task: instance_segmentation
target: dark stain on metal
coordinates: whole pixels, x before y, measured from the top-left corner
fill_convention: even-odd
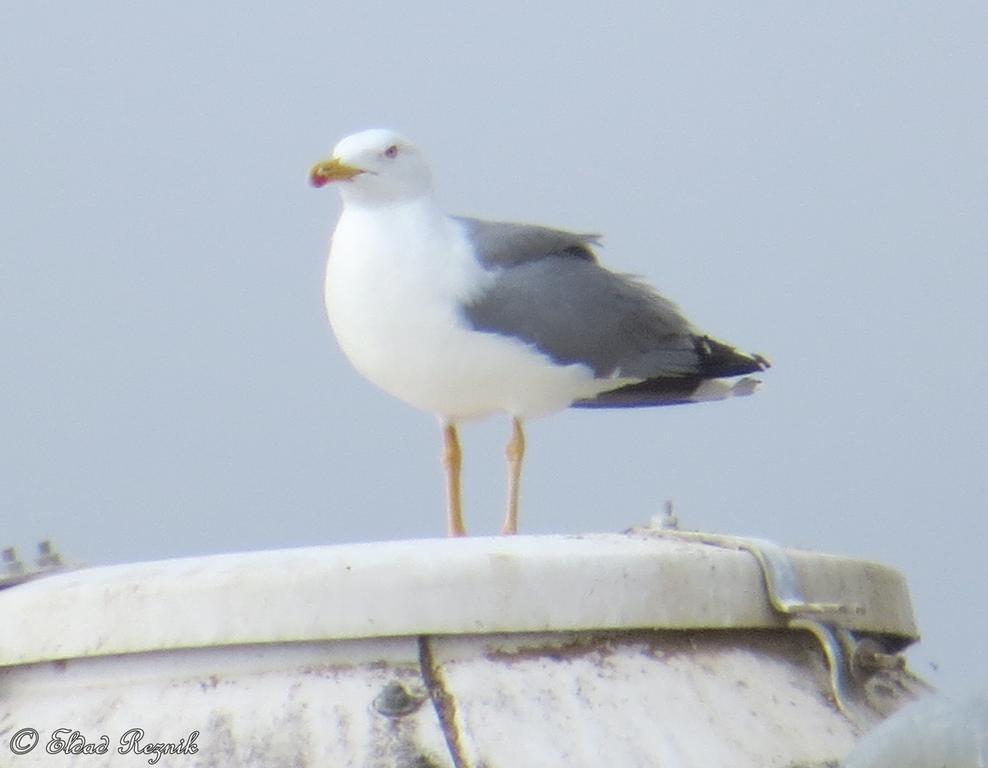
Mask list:
[[[532,659],[541,659],[545,658],[555,661],[563,661],[595,654],[610,654],[614,651],[611,633],[598,635],[590,635],[564,641],[547,640],[543,645],[520,645],[511,649],[500,648],[488,650],[484,655],[488,660],[508,663]]]
[[[643,656],[668,662],[681,655],[693,660],[701,653],[717,654],[738,647],[738,637],[773,656],[791,655],[791,633],[775,630],[738,631],[734,630],[693,632],[680,630],[663,630],[642,629],[638,630],[610,630],[580,633],[576,638],[570,633],[546,634],[540,644],[529,644],[506,648],[500,647],[487,650],[484,656],[492,661],[507,663],[524,660],[545,658],[555,661],[561,661],[599,654],[603,662],[620,647],[639,645]]]
[[[336,678],[343,674],[350,674],[357,668],[357,664],[335,663],[333,664],[309,664],[299,667],[299,672],[304,675],[310,675],[318,677]]]
[[[419,709],[425,697],[413,695],[400,681],[390,681],[373,701],[373,708],[383,715],[390,717],[400,717],[409,714]]]
[[[442,763],[438,762],[431,756],[419,753],[420,754],[400,755],[396,763],[396,768],[443,768]]]
[[[840,768],[840,763],[836,760],[828,760],[821,762],[806,763],[806,762],[791,763],[785,768]]]
[[[456,709],[455,698],[447,689],[441,672],[434,662],[428,636],[423,635],[418,637],[418,644],[421,674],[436,712],[442,732],[455,768],[470,768],[464,753],[456,723]]]
[[[350,674],[358,670],[362,670],[393,672],[407,672],[418,675],[418,666],[414,664],[376,660],[365,664],[358,664],[350,662],[318,663],[307,664],[300,667],[298,671],[302,674],[335,679],[341,675]]]

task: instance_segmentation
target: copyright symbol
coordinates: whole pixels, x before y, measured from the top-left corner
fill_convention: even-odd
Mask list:
[[[21,729],[14,733],[9,742],[9,747],[11,752],[18,755],[26,754],[32,751],[39,742],[39,734],[37,730],[33,728],[28,727]]]

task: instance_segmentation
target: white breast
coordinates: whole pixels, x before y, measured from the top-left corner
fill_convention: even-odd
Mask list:
[[[522,342],[495,334],[476,332],[467,325],[458,307],[493,278],[475,259],[460,224],[437,211],[430,200],[422,199],[400,205],[370,208],[346,206],[334,234],[326,274],[326,303],[330,321],[342,349],[356,369],[379,387],[414,406],[453,419],[478,417],[501,411],[522,417],[538,416],[567,407],[574,399],[594,395],[603,388],[585,365],[560,366]]]

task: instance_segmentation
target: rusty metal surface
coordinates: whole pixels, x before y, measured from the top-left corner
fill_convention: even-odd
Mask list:
[[[777,628],[786,624],[769,603],[761,570],[750,553],[647,536],[598,534],[585,536],[530,536],[388,542],[199,557],[70,571],[0,590],[0,667],[49,660],[198,647],[416,635],[616,629],[645,627],[675,629]],[[905,583],[898,571],[873,563],[806,552],[788,551],[795,576],[807,600],[853,604],[855,611],[839,617],[840,626],[910,640],[917,636]],[[57,617],[59,632],[52,632],[53,617]]]
[[[365,768],[454,768],[419,670],[419,650],[415,639],[272,645],[150,653],[39,664],[0,670],[0,765],[22,768],[95,768],[147,766],[155,754],[118,753],[122,737],[136,727],[145,732],[138,745],[183,743],[184,753],[165,755],[155,764],[175,768],[291,768],[361,766]],[[49,754],[46,749],[59,727],[74,731],[94,747],[106,736],[107,754]],[[13,756],[9,741],[28,726],[39,731],[39,744],[27,754]]]
[[[829,696],[827,666],[811,638],[787,632],[646,632],[552,637],[432,638],[432,661],[443,682],[454,718],[463,765],[522,768],[564,765],[659,766],[666,768],[699,768],[703,767],[762,768],[836,764],[860,736],[858,726],[839,711]],[[922,691],[900,687],[895,704],[900,707]],[[871,712],[875,722],[883,715],[876,709]]]
[[[0,669],[0,765],[19,767],[112,768],[149,764],[154,754],[117,753],[120,738],[134,727],[144,730],[143,744],[187,744],[194,732],[195,751],[163,756],[157,764],[174,768],[322,768],[342,766],[365,768],[527,768],[566,767],[661,768],[782,768],[836,765],[860,737],[858,726],[839,711],[828,693],[828,672],[818,645],[806,634],[782,630],[736,631],[636,631],[451,636],[272,644],[167,651],[41,663]],[[903,670],[883,669],[882,705],[871,708],[875,721],[920,695]],[[56,728],[73,729],[93,745],[106,736],[106,755],[46,753]],[[38,747],[14,758],[9,747],[27,727],[38,729]]]

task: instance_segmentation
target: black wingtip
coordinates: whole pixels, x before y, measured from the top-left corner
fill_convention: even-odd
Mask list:
[[[769,360],[760,354],[749,354],[741,352],[731,346],[718,341],[709,336],[693,336],[694,348],[700,358],[698,374],[702,378],[715,378],[739,376],[759,372],[771,367]]]

